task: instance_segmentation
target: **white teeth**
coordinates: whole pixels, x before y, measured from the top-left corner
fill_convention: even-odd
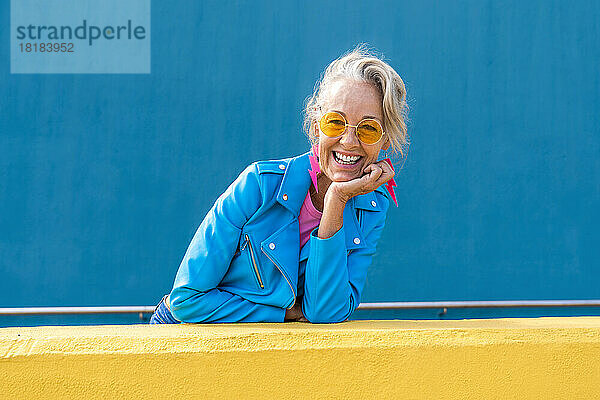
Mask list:
[[[336,152],[332,152],[336,160],[337,161],[343,164],[353,164],[357,162],[360,158],[360,156],[347,156]]]

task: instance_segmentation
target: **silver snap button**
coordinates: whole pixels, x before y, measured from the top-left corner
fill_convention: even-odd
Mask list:
[[[273,250],[275,249],[276,245],[274,243],[270,243],[269,246],[270,249]]]
[[[359,243],[360,245],[360,240],[357,236],[356,238],[354,238],[353,242],[358,245]]]
[[[282,198],[283,198],[284,201],[287,201],[288,199],[288,195],[287,194],[283,194]]]
[[[371,201],[371,205],[374,207],[376,207],[376,203],[373,199],[373,201]]]
[[[280,164],[279,167],[280,170],[285,170],[285,168],[286,168],[284,164]]]

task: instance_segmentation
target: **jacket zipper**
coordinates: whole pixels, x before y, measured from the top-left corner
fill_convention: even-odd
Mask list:
[[[285,279],[289,286],[292,291],[293,297],[293,301],[290,307],[286,308],[288,309],[292,309],[296,302],[296,295],[294,290],[289,280],[285,274],[282,270],[272,258],[261,248],[261,250],[265,255],[276,267]]]
[[[264,285],[257,266],[254,255],[253,248],[248,235],[246,233],[245,236],[245,242],[241,249],[242,250],[244,250],[247,244],[249,247],[250,255],[253,266],[254,271],[261,289],[264,289]]]

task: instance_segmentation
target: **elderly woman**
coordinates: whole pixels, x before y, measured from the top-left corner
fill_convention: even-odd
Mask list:
[[[312,145],[312,151],[296,157],[270,161],[259,161],[248,166],[216,201],[197,230],[178,270],[172,291],[160,301],[149,323],[269,322],[306,321],[314,323],[333,323],[345,321],[359,304],[368,269],[384,226],[391,197],[394,201],[392,163],[378,159],[382,151],[401,152],[407,142],[405,121],[406,95],[403,80],[387,63],[360,47],[329,64],[305,109],[305,128]]]

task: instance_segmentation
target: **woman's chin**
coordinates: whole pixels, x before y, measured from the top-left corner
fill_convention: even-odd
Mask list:
[[[328,176],[332,182],[346,182],[358,178],[357,173],[353,172],[351,173],[347,171],[335,171],[329,176]]]
[[[341,166],[336,163],[332,163],[327,174],[331,181],[336,182],[346,182],[358,178],[362,175],[362,162],[359,161],[356,165],[345,165]]]

